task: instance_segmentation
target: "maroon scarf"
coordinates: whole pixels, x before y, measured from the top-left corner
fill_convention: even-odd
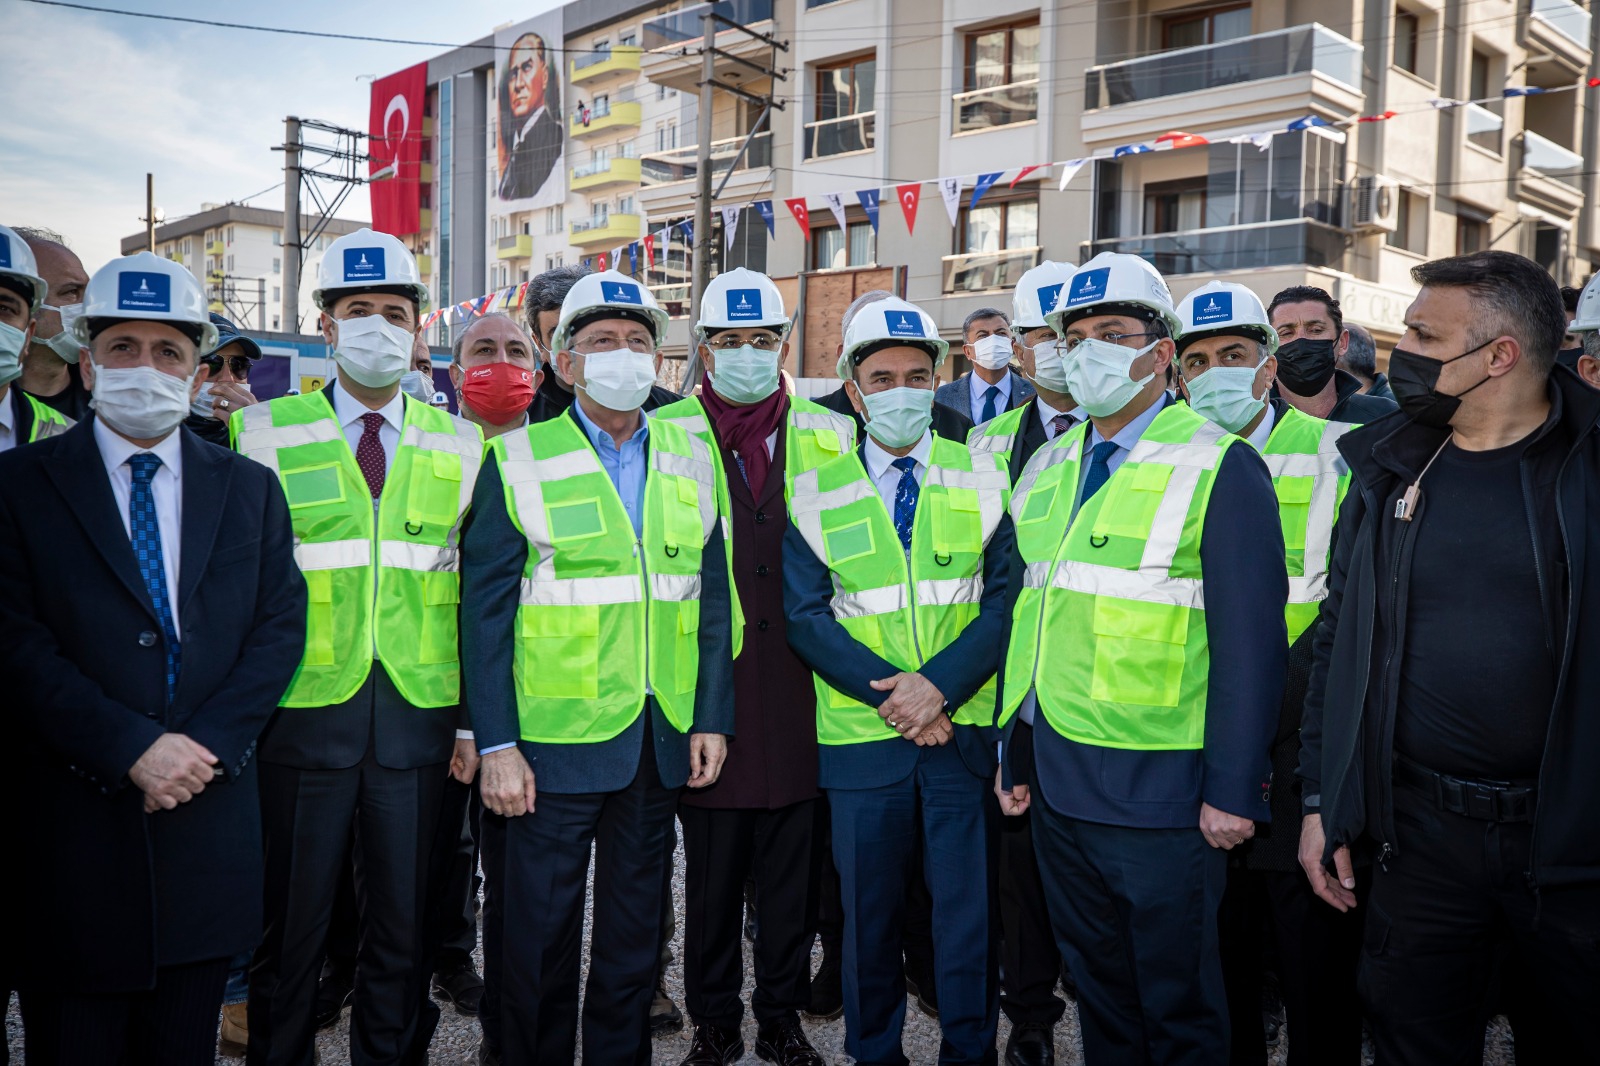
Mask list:
[[[782,386],[766,399],[753,405],[733,406],[716,394],[707,375],[703,380],[700,399],[715,424],[717,438],[738,456],[743,464],[744,474],[753,496],[760,499],[772,463],[766,448],[766,439],[780,428],[790,405],[788,396]],[[737,471],[729,470],[730,479]]]

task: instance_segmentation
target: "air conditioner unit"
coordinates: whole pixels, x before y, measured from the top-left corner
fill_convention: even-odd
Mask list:
[[[1394,232],[1398,227],[1400,187],[1396,181],[1384,175],[1372,175],[1356,178],[1353,196],[1352,217],[1355,228],[1362,231],[1371,232],[1375,231]]]

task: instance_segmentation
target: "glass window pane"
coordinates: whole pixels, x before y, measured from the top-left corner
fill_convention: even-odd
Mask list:
[[[1272,176],[1269,190],[1271,201],[1269,215],[1272,220],[1290,219],[1299,216],[1301,201],[1310,202],[1316,195],[1314,166],[1302,168],[1301,153],[1302,145],[1321,138],[1303,133],[1277,136],[1273,139],[1269,152]]]
[[[1000,30],[976,35],[970,38],[969,49],[968,89],[988,88],[1006,84],[1005,69],[1005,59],[1007,32]]]
[[[1036,25],[1015,28],[1012,32],[1012,56],[1009,80],[1014,83],[1039,78],[1039,57],[1040,27]]]
[[[1170,49],[1178,49],[1202,45],[1207,43],[1206,37],[1207,19],[1202,16],[1198,17],[1177,18],[1167,21],[1165,25],[1166,47]]]
[[[1007,221],[1006,244],[1007,249],[1027,248],[1038,246],[1038,204],[1024,202],[1007,205]]]
[[[998,204],[980,207],[966,212],[965,246],[962,250],[966,253],[999,251],[1001,241],[1001,208]]]
[[[852,266],[868,265],[875,261],[874,236],[869,222],[853,223],[849,226],[849,245],[848,264]]]
[[[814,262],[814,269],[834,269],[845,265],[843,259],[844,243],[841,231],[835,227],[831,227],[813,232]]]
[[[1244,7],[1215,14],[1211,20],[1211,33],[1210,44],[1227,41],[1249,36],[1251,32],[1251,7]]]
[[[854,65],[854,103],[853,114],[875,111],[875,60],[867,57]]]

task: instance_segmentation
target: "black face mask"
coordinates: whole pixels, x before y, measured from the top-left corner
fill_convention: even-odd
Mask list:
[[[1399,406],[1408,417],[1419,424],[1437,429],[1446,429],[1460,406],[1461,397],[1488,381],[1491,375],[1486,374],[1478,383],[1458,394],[1448,395],[1437,392],[1437,384],[1444,366],[1475,353],[1499,338],[1492,338],[1453,358],[1439,361],[1397,348],[1392,351],[1389,366],[1389,382]]]
[[[1582,346],[1576,347],[1558,350],[1556,357],[1556,362],[1576,371],[1579,358],[1585,353]]]
[[[1333,376],[1335,369],[1334,340],[1300,338],[1279,346],[1276,354],[1278,362],[1278,379],[1284,388],[1299,396],[1313,396],[1321,392]]]

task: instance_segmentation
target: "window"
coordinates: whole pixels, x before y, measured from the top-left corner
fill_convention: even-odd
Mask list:
[[[1144,188],[1144,205],[1143,232],[1147,234],[1170,233],[1199,229],[1204,226],[1206,199],[1207,177],[1200,177],[1148,183]]]
[[[281,288],[275,285],[272,290],[272,300],[274,303],[281,301]]]
[[[1395,25],[1393,43],[1393,65],[1413,74],[1420,74],[1420,20],[1416,14],[1398,9],[1395,14]]]
[[[1489,88],[1492,62],[1492,57],[1488,54],[1475,49],[1472,53],[1470,65],[1468,95],[1471,100],[1482,100],[1491,96]]]
[[[1249,36],[1251,32],[1251,8],[1248,3],[1180,13],[1167,17],[1162,22],[1162,45],[1164,49],[1178,49],[1213,44]]]
[[[280,330],[280,318],[278,315],[274,315],[272,319],[272,330],[276,332]]]
[[[273,246],[281,246],[282,240],[282,233],[278,230],[274,230],[272,233],[272,242]]]
[[[822,270],[871,265],[875,262],[876,250],[876,237],[869,222],[862,221],[848,223],[847,232],[843,233],[835,226],[812,231],[812,270]]]
[[[235,263],[234,256],[230,254],[226,257],[227,269],[228,273],[233,273],[235,269]]]
[[[637,34],[630,32],[621,35],[619,43],[623,47],[633,47],[637,45]]]
[[[1472,215],[1458,213],[1456,227],[1456,254],[1460,256],[1488,249],[1489,243],[1488,220]]]
[[[656,131],[657,144],[656,148],[657,152],[666,152],[678,148],[678,128],[675,120],[663,123],[658,123]]]
[[[556,255],[546,255],[545,271],[559,269],[563,264],[563,256],[558,254]]]
[[[281,273],[281,259],[275,257],[272,261],[272,273],[276,275]]]
[[[1039,52],[1040,26],[1035,22],[994,28],[968,35],[965,40],[962,91],[955,99],[955,133],[966,132],[1036,119],[1038,111]]]
[[[556,205],[546,209],[546,227],[545,234],[554,235],[562,232],[564,228],[563,215],[563,205]]]
[[[234,241],[234,229],[231,225],[226,232],[226,244],[231,245]]]
[[[1388,246],[1426,255],[1429,217],[1429,202],[1426,196],[1404,189],[1399,191],[1399,198],[1397,202],[1397,228],[1386,236],[1386,242]]]
[[[635,198],[631,195],[618,197],[617,206],[617,213],[622,214],[635,214]]]
[[[816,120],[806,125],[806,158],[816,158],[874,149],[875,145],[875,56],[870,55],[816,69]]]
[[[975,209],[962,208],[958,215],[954,251],[958,254],[997,252],[1003,250],[1038,247],[1038,204],[1033,199],[983,205]]]

